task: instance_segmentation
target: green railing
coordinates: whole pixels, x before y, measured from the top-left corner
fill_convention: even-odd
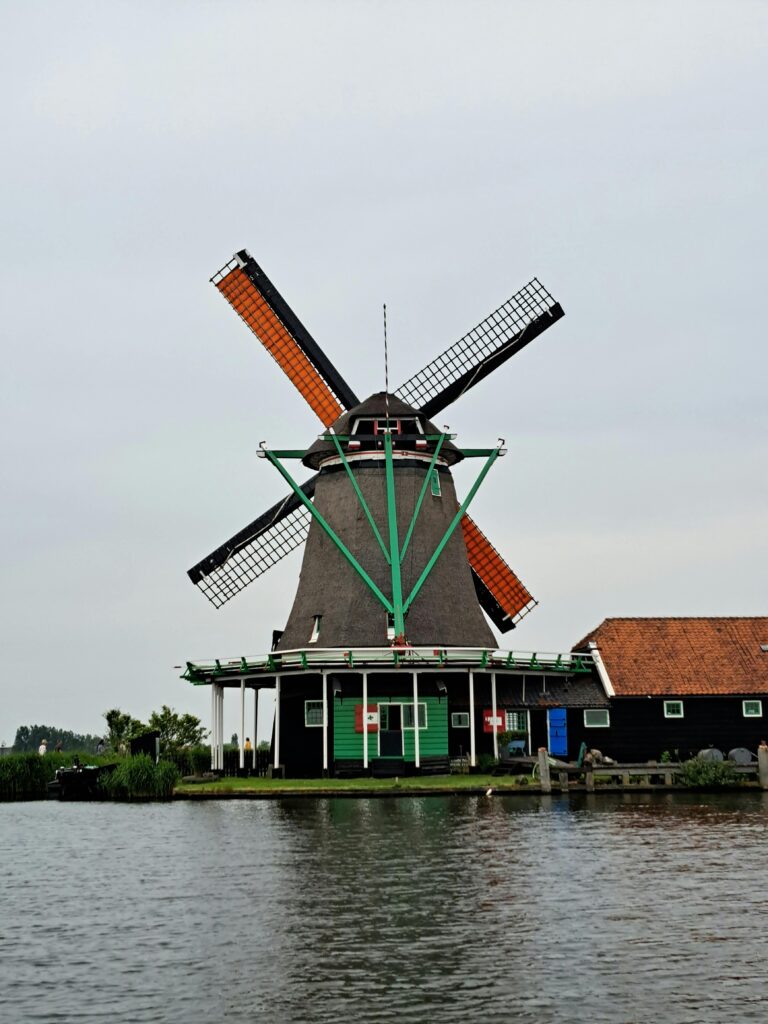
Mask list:
[[[201,662],[187,662],[182,677],[195,685],[204,685],[229,679],[238,681],[246,675],[293,673],[310,670],[363,671],[367,669],[406,668],[410,670],[452,668],[469,670],[580,674],[592,672],[593,662],[591,654],[524,652],[478,648],[401,646],[373,648],[338,648],[289,650],[252,657],[242,657]]]

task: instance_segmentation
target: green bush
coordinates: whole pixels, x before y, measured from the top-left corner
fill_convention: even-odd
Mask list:
[[[708,788],[733,785],[738,780],[732,763],[726,761],[718,762],[696,757],[683,763],[678,777],[680,782],[684,785],[691,788]]]
[[[58,768],[72,766],[74,756],[79,756],[82,764],[103,764],[111,762],[115,759],[81,751],[77,755],[69,752],[63,753],[52,752],[42,756],[36,753],[11,754],[0,757],[0,800],[41,798],[46,796],[48,782],[52,781]]]
[[[477,756],[477,764],[478,768],[481,773],[486,773],[494,768],[498,764],[497,759],[493,757],[493,755],[486,753],[482,753]]]
[[[46,758],[36,754],[7,755],[0,758],[0,798],[7,800],[26,797],[45,796],[47,783],[53,777],[53,772],[46,763]]]
[[[117,800],[140,800],[169,799],[180,778],[180,774],[176,765],[168,761],[160,761],[157,765],[149,755],[142,754],[121,761],[113,772],[102,774],[99,779],[99,787],[106,798]]]

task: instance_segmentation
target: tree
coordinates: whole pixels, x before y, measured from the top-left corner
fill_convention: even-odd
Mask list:
[[[113,751],[118,752],[121,746],[126,745],[133,739],[141,735],[147,731],[147,726],[139,720],[134,718],[129,714],[115,708],[103,713],[107,724],[109,743]]]
[[[200,719],[188,713],[180,715],[164,704],[160,712],[153,712],[149,720],[149,726],[150,730],[159,732],[161,754],[173,753],[183,748],[193,747],[202,745],[209,731],[202,727]]]
[[[13,746],[15,752],[36,752],[43,738],[47,739],[49,751],[53,751],[56,745],[60,742],[64,751],[94,752],[99,738],[88,734],[81,734],[49,725],[21,725],[17,730]]]

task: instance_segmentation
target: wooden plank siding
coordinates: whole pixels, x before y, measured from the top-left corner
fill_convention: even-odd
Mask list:
[[[355,698],[335,698],[333,709],[334,732],[333,741],[333,760],[361,760],[363,756],[363,732],[355,732],[355,708],[361,705],[362,701]],[[441,701],[436,697],[419,695],[419,703],[426,705],[427,727],[419,730],[420,756],[444,756],[448,754],[448,704],[446,700]],[[368,705],[389,704],[412,705],[412,697],[380,695],[374,691],[368,696]],[[413,762],[415,758],[413,729],[403,729],[403,759]],[[368,732],[368,758],[378,757],[378,732]]]
[[[768,732],[768,718],[744,718],[742,707],[742,699],[762,699],[748,696],[701,697],[687,696],[679,699],[671,695],[667,698],[613,698],[610,709],[611,724],[608,730],[590,730],[590,745],[599,747],[603,752],[620,761],[642,761],[659,758],[664,751],[669,751],[673,760],[689,758],[711,744],[726,753],[734,747],[745,747],[754,752],[763,736]],[[664,700],[682,700],[684,714],[682,718],[664,718]],[[763,713],[768,716],[768,696],[763,701]],[[598,739],[599,732],[605,735],[605,740]]]

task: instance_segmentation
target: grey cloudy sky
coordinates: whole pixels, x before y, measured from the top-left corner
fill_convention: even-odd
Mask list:
[[[764,340],[768,3],[762,2],[280,2],[30,3],[3,4],[0,58],[3,398],[2,740],[11,741],[18,724],[39,721],[87,731],[102,730],[102,712],[115,704],[142,718],[164,702],[208,717],[208,697],[179,680],[173,666],[186,659],[262,652],[287,616],[300,565],[297,553],[219,612],[187,581],[185,570],[284,493],[276,471],[254,455],[259,440],[286,447],[308,446],[319,425],[289,383],[207,281],[236,249],[248,246],[359,394],[382,387],[381,302],[388,303],[392,378],[400,383],[536,274],[563,304],[567,317],[443,416],[465,444],[486,444],[503,434],[510,448],[479,493],[472,513],[542,603],[508,639],[520,650],[565,650],[606,615],[766,614],[768,362]]]

